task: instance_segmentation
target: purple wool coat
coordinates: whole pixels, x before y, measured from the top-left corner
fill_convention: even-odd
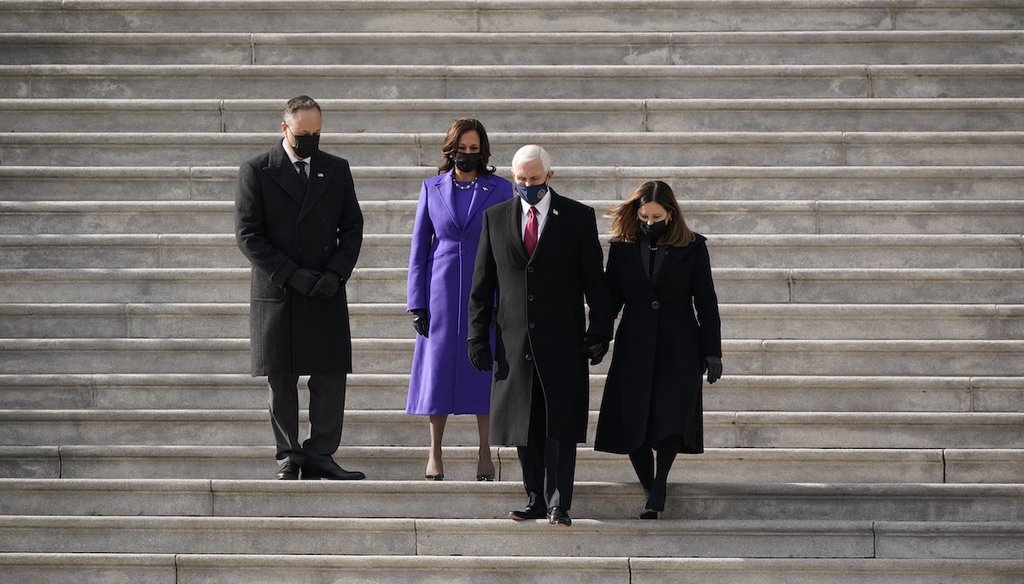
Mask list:
[[[407,310],[426,308],[430,317],[429,338],[417,335],[411,371],[406,413],[417,415],[470,414],[487,415],[490,409],[491,371],[477,372],[467,357],[468,303],[477,249],[481,234],[483,211],[489,207],[512,198],[511,182],[495,175],[480,175],[465,225],[459,225],[451,171],[423,181],[414,224],[408,276]]]

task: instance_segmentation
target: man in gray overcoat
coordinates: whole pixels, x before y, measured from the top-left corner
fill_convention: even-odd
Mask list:
[[[347,375],[352,371],[351,339],[345,285],[358,259],[362,241],[363,222],[348,162],[318,149],[322,120],[320,106],[308,96],[299,96],[287,102],[280,127],[283,138],[270,151],[241,164],[235,211],[236,238],[241,251],[252,262],[250,321],[252,376],[267,376],[270,389],[270,415],[277,448],[278,480],[315,479],[351,480],[366,478],[362,472],[343,470],[333,459],[342,435]],[[306,440],[299,442],[297,381],[300,375],[308,375],[310,433]]]
[[[554,193],[548,184],[553,174],[547,152],[537,145],[522,147],[512,160],[515,198],[491,207],[485,213],[469,302],[469,358],[478,369],[494,369],[491,404],[491,435],[494,443],[517,445],[528,499],[525,509],[510,512],[512,520],[545,518],[555,526],[570,526],[569,510],[572,500],[577,442],[585,442],[589,408],[589,382],[588,357],[592,366],[600,362],[608,348],[612,327],[609,302],[603,276],[603,255],[593,208]],[[492,322],[496,327],[496,346],[491,354],[488,330]],[[585,312],[584,297],[590,308],[589,327]]]

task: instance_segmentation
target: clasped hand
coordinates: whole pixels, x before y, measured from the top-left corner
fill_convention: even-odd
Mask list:
[[[288,280],[287,284],[302,294],[312,298],[320,298],[333,297],[340,288],[341,282],[339,275],[331,271],[326,271],[322,273],[299,267]]]

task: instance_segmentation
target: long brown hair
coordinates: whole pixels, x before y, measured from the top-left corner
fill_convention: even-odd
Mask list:
[[[659,203],[668,213],[668,227],[666,233],[657,241],[661,244],[677,247],[685,247],[694,241],[696,237],[687,224],[672,189],[663,181],[646,181],[636,188],[627,200],[609,212],[607,216],[612,219],[612,235],[614,239],[624,242],[636,242],[639,236],[639,226],[638,215],[640,207],[651,202]]]
[[[445,137],[442,147],[442,162],[438,167],[438,174],[442,174],[452,169],[454,165],[454,159],[461,136],[468,131],[476,131],[480,138],[480,152],[481,156],[479,164],[476,170],[480,174],[491,174],[495,172],[495,167],[487,165],[491,154],[488,136],[484,127],[480,121],[472,118],[461,118],[453,121]]]

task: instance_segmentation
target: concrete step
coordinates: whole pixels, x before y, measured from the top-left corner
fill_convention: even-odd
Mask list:
[[[550,151],[556,165],[615,165],[623,162],[625,150],[630,153],[629,159],[656,160],[667,165],[852,166],[891,165],[919,166],[952,164],[983,166],[1018,165],[1024,156],[1024,132],[884,132],[862,133],[826,132],[725,132],[539,133],[489,133],[494,162],[508,162],[523,144],[542,144]],[[211,165],[235,164],[266,151],[281,136],[268,133],[8,133],[0,134],[0,155],[6,165],[33,165],[43,161],[55,165]],[[442,134],[426,133],[324,133],[320,144],[325,150],[343,155],[353,164],[431,165],[437,162],[436,146],[444,139]]]
[[[977,584],[1009,584],[1019,582],[1018,576],[1024,569],[1024,560],[910,560],[870,559],[642,558],[426,556],[346,556],[342,555],[294,556],[229,554],[170,554],[0,553],[0,568],[15,581],[30,584],[66,581],[71,574],[81,584],[108,584],[116,577],[155,584],[193,584],[212,582],[224,584],[305,584],[335,577],[373,584],[393,584],[414,581],[428,581],[441,572],[447,582],[472,584],[484,579],[497,583],[528,582],[567,584],[625,584],[636,581],[648,582],[753,584],[771,581],[810,584],[826,581],[836,584],[932,584],[945,581],[967,581]]]
[[[1024,293],[1024,269],[945,269],[873,268],[861,269],[839,268],[729,268],[716,266],[714,276],[720,301],[724,303],[745,303],[962,304],[966,298],[981,304],[1018,303]],[[54,268],[50,269],[0,269],[0,296],[10,303],[115,302],[249,302],[250,272],[249,268],[155,268],[85,269]],[[357,268],[346,285],[349,303],[404,302],[406,297],[406,268]]]
[[[540,13],[531,2],[469,3],[446,0],[427,6],[395,0],[367,3],[330,0],[316,4],[324,8],[312,14],[295,11],[283,13],[278,4],[265,0],[251,0],[241,3],[186,0],[170,6],[136,1],[95,2],[72,5],[56,0],[37,0],[30,2],[14,2],[3,5],[0,31],[130,32],[194,30],[200,22],[202,31],[249,32],[334,32],[452,30],[467,31],[671,31],[875,30],[1016,29],[1024,15],[1024,9],[1011,0],[989,1],[982,4],[966,0],[924,3],[902,0],[897,2],[822,0],[781,5],[765,1],[726,0],[710,4],[697,0],[678,2],[646,1],[627,4],[606,0],[591,1],[583,12],[573,0],[550,1]]]
[[[731,304],[722,303],[720,307],[724,338],[805,339],[859,340],[864,339],[899,339],[924,340],[939,339],[1008,340],[1024,338],[1024,305],[959,305]],[[0,338],[247,338],[249,334],[249,303],[124,303],[0,304]],[[360,304],[349,306],[353,338],[409,339],[415,336],[405,304]]]
[[[683,201],[683,210],[690,227],[698,232],[718,235],[733,234],[855,234],[862,233],[911,234],[1020,234],[1020,225],[1024,223],[1024,201],[989,200],[985,201],[876,201],[867,200],[833,201],[693,201]],[[227,201],[0,201],[0,234],[83,234],[232,233],[234,229],[234,203]],[[411,200],[387,201],[365,200],[360,203],[364,216],[364,232],[371,234],[403,234],[412,233],[417,203]],[[582,201],[597,210],[599,231],[609,232],[611,222],[607,215],[620,201],[597,199]]]
[[[902,235],[711,235],[708,245],[715,268],[780,268],[797,265],[809,268],[967,268],[1018,269],[1024,266],[1024,248],[1021,235]],[[233,233],[220,234],[78,234],[0,235],[0,262],[11,268],[243,268],[250,264],[240,252]],[[381,235],[365,234],[358,262],[365,268],[403,268],[408,266],[411,235]],[[720,298],[727,302],[733,300],[720,293]],[[610,237],[603,235],[605,245]]]
[[[683,456],[669,480],[674,483],[902,483],[989,484],[1024,483],[1024,449],[925,449],[709,448],[699,456]],[[57,446],[0,446],[0,476],[7,478],[57,479],[89,479],[119,477],[166,479],[269,479],[276,470],[273,446],[186,446],[63,445]],[[347,467],[361,470],[374,480],[421,480],[426,463],[429,447],[342,446],[334,458]],[[626,457],[580,448],[577,456],[576,477],[579,482],[595,481],[636,482],[636,476]],[[473,481],[477,470],[477,446],[444,447],[444,470],[448,481]],[[516,448],[492,448],[497,480],[517,482],[522,478]]]
[[[1018,201],[1024,198],[1024,166],[924,166],[740,167],[736,166],[684,167],[647,166],[581,167],[557,165],[556,186],[569,197],[587,200],[624,199],[641,183],[655,176],[670,183],[684,201],[799,201],[840,202],[852,199],[897,202],[981,201],[990,200]],[[237,160],[231,167],[120,167],[0,166],[0,179],[5,201],[233,201],[237,182]],[[423,179],[436,175],[436,167],[354,166],[353,173],[360,201],[416,201]],[[510,168],[499,166],[499,175],[510,176]]]
[[[319,481],[315,483],[267,480],[232,481],[224,480],[118,479],[0,479],[0,516],[112,516],[275,517],[465,519],[467,509],[480,509],[483,517],[502,518],[502,509],[523,496],[521,483],[512,480],[493,483],[446,481],[441,486],[431,481]],[[803,521],[826,520],[854,521],[871,520],[904,521],[989,521],[1024,522],[1024,485],[864,484],[738,484],[734,483],[672,484],[663,518],[671,520],[742,520],[767,521],[798,517]],[[630,483],[581,482],[574,491],[573,510],[578,517],[603,520],[629,519],[641,510],[647,497],[636,481]],[[455,497],[462,499],[458,506],[445,505]],[[316,505],[306,504],[315,497]]]
[[[728,363],[728,373],[746,375],[921,375],[958,376],[981,372],[991,376],[1024,376],[1024,362],[1017,358],[1024,347],[1024,340],[797,340],[726,339],[723,343],[723,354]],[[249,338],[170,339],[83,338],[53,339],[0,338],[0,364],[6,373],[240,373],[250,370]],[[352,340],[354,370],[363,373],[407,373],[412,361],[413,339],[357,339]],[[603,374],[607,369],[608,360],[591,370]]]
[[[1024,531],[1018,522],[708,521],[575,520],[568,538],[564,531],[534,522],[515,523],[508,520],[282,518],[17,516],[0,518],[0,536],[10,543],[6,552],[145,553],[425,555],[647,557],[772,557],[925,559],[935,557],[947,559],[1018,559]],[[495,515],[505,515],[509,502],[490,510]]]
[[[764,412],[708,412],[704,414],[705,444],[707,448],[971,448],[1024,449],[1024,439],[1018,429],[1024,421],[1024,413]],[[38,410],[0,410],[0,444],[11,446],[37,446],[43,436],[49,445],[73,444],[84,445],[128,444],[145,445],[265,445],[272,438],[266,410]],[[344,444],[355,446],[426,446],[429,438],[424,420],[396,411],[347,410]],[[445,444],[471,446],[478,443],[475,418],[460,415],[449,420]],[[590,443],[597,420],[597,412],[590,412]]]
[[[1024,129],[1021,98],[929,99],[658,99],[317,99],[328,116],[330,130],[349,133],[391,131],[435,132],[448,126],[453,118],[470,115],[483,120],[492,131],[511,131],[539,126],[550,131],[582,132],[829,131],[1007,131]],[[280,118],[281,99],[217,99],[15,99],[0,99],[0,129],[6,132],[60,132],[72,128],[80,132],[179,132],[184,128],[207,128],[231,133],[266,131]]]
[[[496,94],[508,98],[537,98],[538,88],[543,88],[543,98],[596,98],[635,99],[639,96],[655,98],[975,98],[1018,97],[1024,93],[1023,64],[915,65],[514,65],[504,66],[390,65],[6,65],[0,66],[0,98],[161,98],[279,99],[294,92],[294,79],[303,77],[305,93],[339,99],[378,99],[383,96],[400,99],[464,99]]]
[[[705,386],[703,392],[704,407],[711,411],[737,411],[942,412],[1024,412],[1024,380],[1018,377],[838,376],[735,375],[730,372],[715,384]],[[256,409],[265,407],[268,392],[265,379],[251,377],[247,374],[49,374],[30,373],[26,374],[0,374],[0,409],[98,408],[103,409]],[[404,410],[407,401],[408,373],[386,374],[355,373],[348,376],[347,407],[354,410]],[[590,408],[599,409],[606,376],[596,373],[590,375]],[[300,403],[309,403],[304,383],[300,385]]]
[[[1024,35],[1019,31],[909,31],[639,32],[574,32],[552,35],[550,29],[543,32],[461,32],[459,41],[472,51],[451,51],[451,33],[422,32],[236,33],[212,32],[166,33],[76,33],[54,32],[0,33],[0,60],[8,64],[136,64],[303,65],[308,63],[434,65],[648,65],[687,65],[890,64],[1019,63],[1024,56]]]

